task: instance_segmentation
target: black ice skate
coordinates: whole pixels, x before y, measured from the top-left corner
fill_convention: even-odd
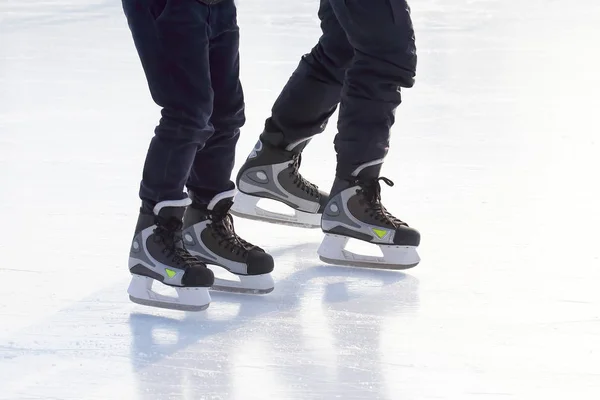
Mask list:
[[[129,297],[133,302],[143,305],[188,311],[198,311],[206,309],[210,303],[210,297],[208,289],[214,283],[214,274],[207,266],[189,253],[184,246],[182,236],[183,216],[187,205],[192,202],[188,199],[177,201],[165,201],[157,204],[152,211],[142,209],[139,216],[129,256],[129,268],[132,275],[132,279],[128,289]],[[156,281],[175,288],[179,297],[175,298],[159,294],[152,290],[153,285]]]
[[[271,292],[274,288],[274,282],[271,276],[274,265],[273,258],[262,249],[247,242],[239,237],[234,230],[233,219],[229,211],[233,203],[234,190],[216,195],[208,205],[204,205],[193,202],[186,212],[184,219],[185,226],[184,233],[185,243],[190,252],[204,262],[222,267],[237,276],[239,280],[228,280],[216,278],[212,289],[233,292],[263,294]],[[192,191],[189,195],[194,198]]]
[[[265,132],[261,136],[255,147],[240,170],[237,177],[237,187],[240,192],[237,197],[231,212],[235,215],[246,218],[288,225],[311,228],[319,228],[322,210],[328,199],[328,194],[320,191],[317,186],[311,183],[301,176],[299,169],[301,162],[301,153],[309,139],[289,144],[283,143],[283,136],[279,133]],[[293,215],[269,211],[256,205],[262,197],[282,202],[293,209]]]
[[[390,214],[381,203],[381,193],[380,180],[391,186],[393,182],[386,178],[378,176],[380,165],[371,163],[362,168],[358,168],[348,180],[336,178],[330,199],[323,214],[321,225],[326,235],[318,251],[321,260],[332,264],[391,269],[406,269],[416,266],[420,260],[416,250],[420,242],[420,235],[418,231],[410,227],[404,222]],[[377,245],[383,253],[383,257],[356,254],[344,248],[350,239],[357,239]]]

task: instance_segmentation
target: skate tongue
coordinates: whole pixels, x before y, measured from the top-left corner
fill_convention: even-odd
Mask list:
[[[237,193],[236,188],[231,190],[220,193],[213,197],[207,206],[207,210],[211,212],[217,212],[223,210],[226,214],[233,203],[233,199]]]
[[[224,228],[228,235],[233,235],[234,230],[232,222],[232,218],[229,212],[233,204],[233,198],[226,198],[219,201],[210,211],[210,218],[215,222],[219,223]]]
[[[220,216],[224,217],[228,213],[231,208],[233,204],[233,198],[226,198],[219,201],[211,208],[209,206],[208,211],[209,209],[210,213],[216,216]]]
[[[292,167],[294,176],[298,187],[303,190],[310,195],[313,196],[318,194],[318,187],[314,184],[305,179],[298,171],[301,164],[301,154],[298,154],[293,157],[293,162],[290,163],[290,167]]]
[[[172,220],[178,221],[182,221],[185,211],[185,207],[172,207],[166,206],[168,207],[161,208],[156,216],[166,222]]]
[[[176,218],[170,217],[172,218],[165,218],[159,217],[160,226],[161,226],[166,230],[170,232],[176,232],[181,230],[183,225],[182,221]]]

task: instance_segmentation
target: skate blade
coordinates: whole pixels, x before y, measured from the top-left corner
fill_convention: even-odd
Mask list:
[[[332,259],[321,256],[319,256],[319,259],[327,264],[343,266],[374,269],[397,270],[404,270],[412,268],[418,265],[418,262],[414,264],[406,265],[395,264],[377,263],[373,263],[356,261],[352,261]]]
[[[270,293],[274,290],[274,287],[263,289],[258,289],[238,287],[229,286],[227,281],[221,285],[216,285],[216,284],[211,287],[211,290],[222,292],[241,294],[263,295]]]
[[[381,249],[383,256],[376,256],[360,254],[344,249],[350,238],[338,235],[326,234],[318,250],[319,259],[328,264],[348,266],[363,268],[383,269],[392,270],[403,270],[412,268],[419,264],[420,258],[414,246],[401,246],[374,244]]]
[[[215,276],[215,280],[211,290],[224,292],[244,294],[268,294],[274,290],[274,281],[271,274],[257,275],[238,275],[227,273],[232,275],[231,279],[219,277]],[[219,272],[226,272],[224,270],[217,272],[220,275],[224,275]]]
[[[248,219],[282,225],[304,228],[313,229],[320,228],[321,214],[316,214],[299,211],[289,208],[295,213],[292,215],[270,211],[260,207],[257,203],[263,198],[242,193],[238,193],[230,212],[235,216]],[[272,199],[269,200],[277,201]]]
[[[132,279],[128,289],[129,298],[134,303],[146,306],[183,311],[192,311],[196,312],[205,310],[209,307],[211,299],[207,288],[197,287],[199,288],[193,288],[173,287],[177,293],[177,297],[173,297],[160,294],[151,289],[155,282],[161,283],[151,278],[144,276],[132,274]]]

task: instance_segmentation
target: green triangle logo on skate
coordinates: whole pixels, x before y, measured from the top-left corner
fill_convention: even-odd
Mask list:
[[[372,230],[377,237],[381,239],[383,239],[388,233],[388,231],[387,230],[372,228]]]
[[[170,269],[166,268],[168,269],[165,269],[165,271],[169,278],[173,278],[176,274],[176,271],[174,271]]]

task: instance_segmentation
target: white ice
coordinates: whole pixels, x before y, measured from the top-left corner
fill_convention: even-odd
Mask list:
[[[600,172],[599,73],[600,4],[596,1],[506,0],[425,0],[412,2],[419,54],[418,84],[404,94],[384,171],[397,185],[383,191],[385,205],[422,232],[421,265],[404,273],[326,266],[316,258],[321,232],[235,219],[239,233],[269,250],[276,259],[276,291],[264,297],[215,293],[209,310],[196,314],[146,308],[127,300],[127,256],[139,204],[137,194],[145,153],[159,114],[153,104],[118,0],[1,0],[0,5],[0,369],[0,399],[122,399],[126,400],[199,399],[239,400],[374,399],[409,400],[440,399],[600,399]],[[237,167],[251,150],[276,97],[303,52],[308,52],[318,38],[317,1],[239,0],[243,71],[248,120],[238,146]],[[306,151],[302,172],[325,189],[332,183],[334,122]]]

